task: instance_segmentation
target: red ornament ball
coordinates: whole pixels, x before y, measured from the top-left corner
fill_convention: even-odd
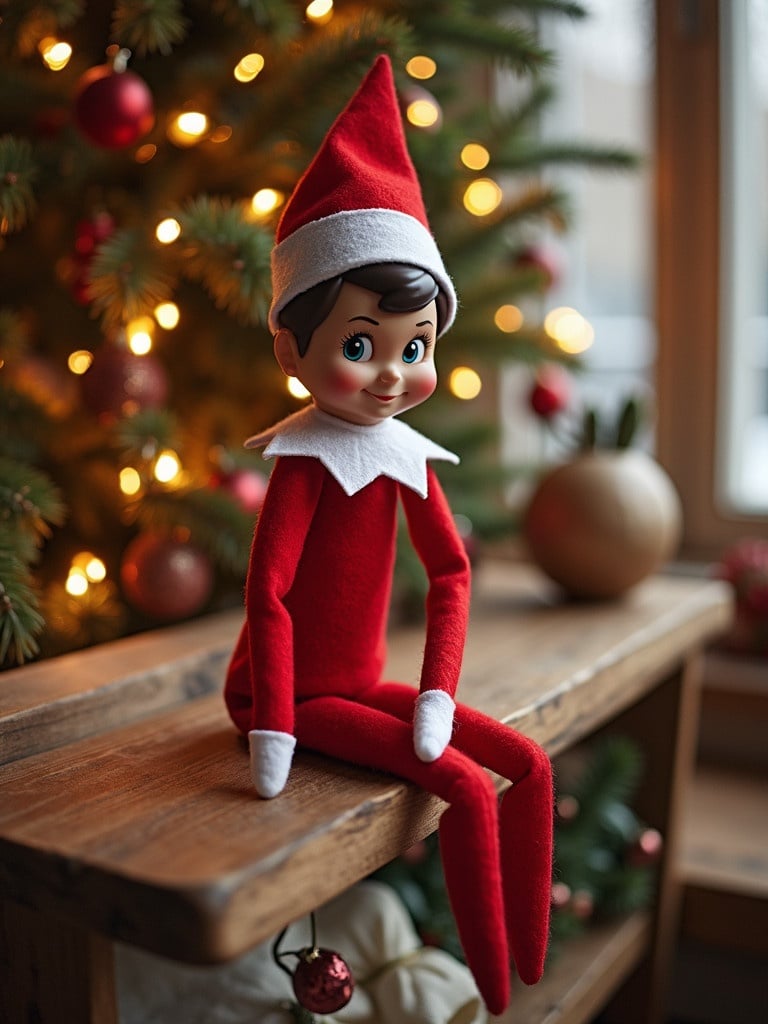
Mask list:
[[[120,571],[122,587],[126,598],[136,610],[154,619],[167,622],[179,620],[197,614],[204,607],[211,595],[214,579],[213,567],[207,555],[191,543],[161,532],[146,532],[135,538],[125,550]]]
[[[515,256],[514,263],[515,268],[524,271],[529,270],[536,271],[540,277],[539,291],[544,292],[556,286],[561,280],[563,272],[563,256],[561,250],[553,245],[542,243],[536,243],[524,246]]]
[[[326,1014],[335,1012],[347,1005],[353,993],[354,983],[349,967],[340,955],[333,951],[321,948],[303,950],[293,976],[293,986],[295,995],[301,1006],[313,1013]]]
[[[565,370],[557,364],[548,364],[539,368],[534,384],[529,394],[529,401],[532,411],[540,418],[547,420],[556,415],[567,407],[571,394],[570,378]]]
[[[96,352],[91,366],[81,379],[81,391],[85,406],[94,414],[105,419],[112,419],[133,414],[142,409],[163,406],[168,394],[168,382],[165,370],[161,363],[151,355],[137,356],[128,349],[114,344],[106,344]]]
[[[127,70],[118,71],[110,63],[94,67],[85,72],[78,82],[74,103],[74,118],[79,129],[88,140],[103,148],[112,149],[122,148],[130,145],[148,133],[154,125],[154,106],[152,93],[142,78],[134,72]]]
[[[253,515],[259,513],[263,504],[268,482],[267,476],[255,470],[242,467],[214,480],[218,488],[230,494],[245,513]]]

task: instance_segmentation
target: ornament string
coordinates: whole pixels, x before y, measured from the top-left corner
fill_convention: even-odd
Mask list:
[[[290,926],[286,926],[279,934],[276,938],[272,948],[272,953],[273,959],[277,966],[288,975],[292,980],[293,972],[282,962],[282,958],[289,956],[295,956],[298,960],[303,956],[307,956],[307,949],[280,951],[280,946]],[[311,943],[309,957],[317,957],[318,949],[316,938],[316,921],[314,912],[310,912],[311,938]]]

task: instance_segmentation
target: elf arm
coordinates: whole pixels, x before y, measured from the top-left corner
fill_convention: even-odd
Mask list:
[[[255,787],[262,797],[274,797],[283,789],[290,769],[294,747],[294,693],[293,624],[284,601],[293,584],[304,544],[321,493],[324,470],[318,460],[304,457],[285,457],[278,459],[272,474],[253,543],[246,582],[245,596],[254,715],[249,737],[251,772]]]
[[[469,613],[470,587],[470,569],[465,547],[458,533],[450,508],[434,471],[428,466],[428,494],[425,500],[408,488],[402,488],[401,493],[412,543],[427,571],[429,586],[426,605],[427,617],[425,650],[420,681],[420,691],[414,714],[414,747],[421,761],[432,761],[441,755],[450,740],[453,721],[454,699],[461,667]]]

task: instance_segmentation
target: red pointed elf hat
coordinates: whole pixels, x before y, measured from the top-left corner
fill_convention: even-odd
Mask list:
[[[288,302],[315,285],[354,268],[381,262],[399,262],[416,265],[430,272],[448,300],[448,312],[441,334],[453,323],[457,297],[428,224],[419,182],[407,149],[389,57],[379,56],[359,88],[332,126],[309,167],[299,181],[280,218],[272,258],[273,301],[268,320],[273,331],[279,329],[279,312]]]

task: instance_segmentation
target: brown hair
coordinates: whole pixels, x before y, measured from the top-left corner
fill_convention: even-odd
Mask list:
[[[288,328],[295,335],[300,356],[304,356],[309,346],[312,335],[331,312],[344,282],[352,283],[380,295],[379,308],[386,312],[406,313],[420,310],[434,299],[437,306],[437,334],[447,315],[447,299],[429,272],[409,264],[384,262],[355,268],[312,287],[287,303],[277,316],[281,326]]]

